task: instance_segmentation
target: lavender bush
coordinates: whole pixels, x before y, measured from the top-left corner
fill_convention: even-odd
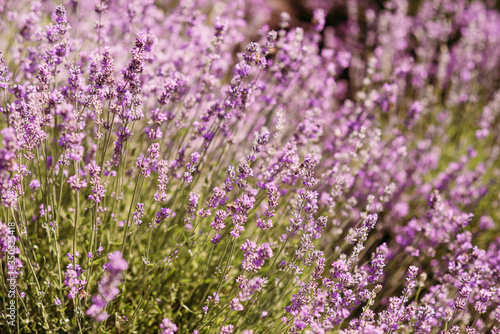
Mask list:
[[[0,108],[1,114],[0,181],[0,270],[2,277],[2,333],[268,333],[348,334],[361,333],[500,333],[500,244],[498,219],[500,215],[500,14],[489,3],[463,0],[389,1],[353,0],[309,1],[304,4],[305,22],[277,9],[273,2],[262,0],[192,0],[170,1],[137,0],[33,1],[0,1]]]

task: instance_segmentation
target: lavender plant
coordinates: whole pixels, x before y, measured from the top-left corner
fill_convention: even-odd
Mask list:
[[[312,0],[304,3],[305,23],[263,0],[197,0],[163,1],[144,0],[34,1],[0,1],[0,120],[0,218],[1,326],[4,333],[262,333],[352,334],[357,333],[500,333],[500,196],[500,13],[488,2],[460,0],[386,0]]]

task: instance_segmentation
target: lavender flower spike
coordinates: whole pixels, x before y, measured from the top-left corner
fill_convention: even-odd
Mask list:
[[[92,304],[86,312],[86,314],[93,318],[98,322],[101,322],[107,319],[108,314],[105,309],[109,302],[118,295],[120,291],[118,286],[121,282],[122,274],[128,267],[127,261],[123,259],[121,251],[116,251],[107,256],[109,260],[106,267],[107,274],[102,277],[98,285],[98,294],[92,297]]]

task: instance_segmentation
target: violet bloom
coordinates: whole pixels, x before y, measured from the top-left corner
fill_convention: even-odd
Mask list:
[[[234,332],[234,325],[230,324],[221,328],[221,333],[226,334],[230,334]]]
[[[0,259],[4,259],[3,258],[6,252],[7,254],[8,248],[8,241],[9,237],[11,234],[9,227],[4,223],[0,221]]]
[[[162,160],[158,161],[157,165],[158,179],[157,191],[154,195],[154,200],[157,202],[165,202],[167,198],[166,190],[169,182],[168,171],[169,173],[169,168],[168,161],[162,159]]]
[[[89,172],[90,176],[91,176],[90,181],[92,193],[89,195],[89,199],[96,203],[100,203],[105,195],[106,188],[101,183],[100,173],[101,169],[94,161],[86,166],[86,168]]]
[[[74,175],[70,177],[69,177],[68,181],[66,182],[70,184],[70,188],[77,191],[81,190],[83,188],[87,187],[87,183],[85,179],[82,179],[77,176],[78,175]]]
[[[14,186],[13,178],[11,176],[11,172],[15,172],[18,167],[16,160],[16,153],[20,147],[20,146],[15,129],[11,127],[6,127],[0,131],[0,133],[3,137],[2,144],[3,147],[0,150],[0,192],[2,204],[6,207],[13,207],[16,205],[19,195]]]
[[[118,286],[121,282],[122,272],[128,268],[128,263],[122,258],[122,254],[120,251],[116,251],[108,256],[109,261],[107,267],[108,274],[105,274],[101,279],[98,285],[98,294],[92,297],[92,304],[86,312],[86,314],[93,318],[98,322],[101,322],[107,319],[108,314],[105,310],[108,303],[120,293]]]
[[[142,222],[141,218],[143,217],[144,213],[144,204],[142,203],[136,203],[136,209],[133,214],[133,220],[135,225],[139,226]]]
[[[35,179],[30,182],[29,186],[32,190],[34,192],[41,186],[39,180]]]
[[[248,271],[258,272],[259,269],[261,269],[267,259],[271,258],[273,256],[273,252],[268,242],[259,246],[254,242],[247,239],[241,247],[244,253],[244,258],[241,266],[243,270]]]
[[[159,333],[162,334],[173,334],[178,331],[176,330],[178,329],[177,325],[173,323],[170,319],[166,318],[165,317],[160,325],[161,332]]]
[[[70,290],[68,293],[68,298],[72,299],[78,296],[82,297],[85,293],[84,288],[86,284],[85,280],[81,279],[81,275],[82,275],[84,271],[79,265],[73,266],[73,264],[69,264],[65,273],[65,279],[64,284],[70,288]]]
[[[141,174],[146,178],[150,176],[151,174],[151,168],[154,164],[159,156],[160,149],[160,145],[157,143],[153,143],[148,149],[146,154],[147,155],[143,156],[142,155],[137,158],[136,165],[139,169]]]

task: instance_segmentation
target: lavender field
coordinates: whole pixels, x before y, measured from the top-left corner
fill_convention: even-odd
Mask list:
[[[0,333],[42,333],[281,334],[500,333],[500,13],[495,1],[461,0],[312,0],[306,1],[230,0],[12,0],[0,2]]]

